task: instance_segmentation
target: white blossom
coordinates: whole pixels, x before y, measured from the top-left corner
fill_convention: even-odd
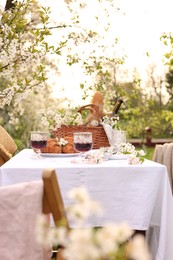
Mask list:
[[[145,156],[147,154],[143,151],[145,150],[139,150],[138,153],[140,156]]]
[[[98,151],[94,151],[88,152],[86,153],[84,158],[84,162],[87,162],[95,164],[101,163],[105,160],[104,153],[100,150]]]
[[[92,120],[90,124],[92,126],[98,126],[99,124],[100,123],[96,120]]]
[[[136,260],[151,260],[152,258],[150,252],[149,254],[148,246],[145,240],[142,235],[136,235],[131,241],[130,246],[131,248],[129,256],[133,259]]]
[[[75,220],[76,221],[80,221],[80,225],[81,224],[91,215],[94,215],[101,214],[102,210],[102,209],[99,203],[93,200],[91,200],[89,195],[85,187],[81,186],[82,187],[75,188],[69,191],[71,192],[68,193],[68,197],[74,201],[75,203],[73,206],[68,208],[69,216],[70,218]]]
[[[64,247],[63,256],[65,260],[105,260],[103,259],[111,260],[115,260],[121,246],[121,252],[123,251],[129,257],[126,259],[143,260],[152,260],[146,244],[144,237],[140,237],[136,236],[132,238],[133,231],[127,223],[122,223],[118,224],[114,223],[108,223],[103,227],[96,230],[92,228],[74,228],[67,230],[64,226],[54,227],[49,227],[47,220],[45,216],[39,219],[37,230],[37,239],[42,245],[46,246],[51,243],[60,245]],[[92,201],[87,191],[83,186],[78,188],[72,189],[69,193],[69,197],[74,200],[74,204],[71,205],[67,210],[74,211],[78,208],[77,212],[81,215],[92,215],[92,202],[97,203],[94,201]],[[78,225],[79,223],[79,219],[76,219]],[[120,260],[124,260],[124,258],[117,258]],[[83,213],[84,210],[89,213]]]
[[[143,162],[141,162],[139,157],[138,157],[134,154],[130,155],[128,157],[128,163],[132,165],[140,164]]]
[[[59,146],[64,146],[69,142],[63,138],[58,139],[57,137],[56,139],[57,141]]]
[[[65,249],[63,253],[63,257],[64,255],[65,259],[74,260],[86,260],[90,259],[90,260],[94,259],[98,259],[99,255],[98,251],[94,243],[93,238],[93,233],[92,229],[85,229],[81,230],[77,229],[75,229],[71,232],[70,233],[68,239],[69,239],[69,243]]]
[[[49,128],[53,130],[57,130],[57,128],[61,128],[62,125],[67,125],[65,126],[72,125],[83,125],[84,122],[83,121],[82,115],[80,113],[72,111],[61,112],[50,109],[45,110],[41,109],[43,110],[40,110],[40,114],[42,115],[41,120],[44,125],[49,125]]]

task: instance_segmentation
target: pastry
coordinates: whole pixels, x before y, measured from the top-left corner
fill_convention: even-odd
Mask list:
[[[41,152],[44,153],[62,153],[62,147],[58,145],[58,140],[55,138],[49,138],[47,144],[45,148],[41,149]]]
[[[41,149],[41,152],[44,153],[76,153],[76,152],[73,146],[73,137],[68,137],[64,138],[68,143],[64,145],[59,146],[59,139],[57,138],[52,138],[48,139],[47,146],[45,148]]]
[[[74,142],[73,137],[66,137],[65,140],[69,142],[64,146],[62,148],[62,153],[76,153],[75,149],[74,148]]]

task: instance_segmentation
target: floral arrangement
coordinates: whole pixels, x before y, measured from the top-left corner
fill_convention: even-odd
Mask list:
[[[134,233],[127,223],[115,224],[117,223],[109,223],[105,226],[97,229],[91,228],[82,228],[85,222],[89,216],[101,214],[103,210],[101,206],[98,202],[91,200],[91,199],[87,191],[84,187],[79,187],[70,191],[68,195],[73,202],[67,210],[70,219],[74,221],[79,228],[67,230],[66,227],[61,224],[56,227],[50,228],[47,219],[43,214],[38,220],[36,233],[37,235],[37,241],[43,245],[48,246],[53,243],[53,245],[63,246],[63,258],[66,260],[123,260],[151,260],[151,258],[147,245],[143,236],[141,235],[136,235],[132,237],[133,233]]]
[[[52,130],[55,130],[63,125],[84,125],[84,123],[85,123],[81,113],[74,111],[70,110],[66,111],[58,111],[50,109],[41,109],[39,112],[41,116],[41,121],[42,125],[47,127]],[[109,125],[114,129],[120,130],[119,121],[119,116],[113,117],[104,116],[99,123],[97,120],[93,120],[91,123],[92,126],[97,126],[100,124],[107,124]]]
[[[142,150],[136,150],[135,146],[128,142],[126,143],[121,143],[119,149],[117,153],[120,154],[126,154],[130,155],[128,157],[128,163],[131,164],[140,164],[144,162],[144,156],[147,154]]]
[[[120,127],[119,120],[119,116],[110,117],[108,116],[104,116],[101,120],[101,122],[100,123],[104,125],[105,124],[107,124],[111,126],[113,130],[114,129],[120,130],[121,128]]]
[[[43,110],[44,109],[40,110],[41,118],[41,123],[45,126],[49,128],[51,130],[55,130],[63,125],[82,125],[84,124],[82,116],[80,113],[69,110],[70,111],[65,111],[61,112],[59,111],[55,111],[51,109]]]
[[[145,152],[142,150],[138,151],[135,151],[135,153],[129,156],[128,159],[128,163],[133,165],[137,164],[141,164],[143,163],[145,159],[144,160]]]
[[[128,163],[131,164],[140,164],[144,162],[144,156],[147,154],[142,150],[136,150],[135,146],[128,142],[126,143],[122,143],[118,146],[116,146],[104,147],[100,148],[101,153],[105,154],[104,155],[103,158],[108,159],[109,159],[111,155],[115,155],[115,154],[119,155],[124,154],[124,155],[128,155]]]
[[[76,159],[76,158],[71,161],[74,163],[82,163],[97,164],[101,163],[110,159],[112,155],[128,155],[127,157],[128,163],[132,165],[141,164],[143,163],[145,159],[144,160],[145,152],[142,150],[136,150],[135,146],[128,142],[126,143],[121,143],[119,147],[118,146],[102,147],[98,150],[95,150],[87,152],[80,160]]]
[[[85,157],[84,158],[84,162],[89,162],[87,163],[95,164],[102,163],[105,159],[104,153],[100,150],[99,150],[95,152],[90,152],[86,153]]]
[[[136,151],[135,146],[128,142],[126,143],[121,143],[117,152],[119,154],[134,154]]]

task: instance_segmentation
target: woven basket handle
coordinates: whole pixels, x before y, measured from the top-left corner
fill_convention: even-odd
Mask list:
[[[92,120],[96,114],[98,110],[98,106],[93,104],[90,104],[83,106],[78,109],[78,112],[81,113],[82,113],[82,111],[86,110],[90,111],[90,114],[88,118],[86,123],[85,124],[85,125],[89,125]]]

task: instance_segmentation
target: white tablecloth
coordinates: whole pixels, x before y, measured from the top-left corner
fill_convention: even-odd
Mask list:
[[[102,226],[109,222],[118,222],[127,221],[132,228],[138,230],[147,230],[147,236],[153,255],[153,260],[173,260],[173,251],[172,247],[173,237],[173,200],[168,177],[166,167],[160,164],[147,160],[141,165],[129,165],[126,160],[111,160],[98,164],[75,164],[71,163],[72,157],[51,157],[40,160],[32,159],[33,151],[30,149],[25,149],[17,154],[0,168],[0,185],[2,186],[22,182],[36,180],[40,180],[44,168],[54,168],[57,174],[65,206],[67,206],[69,202],[67,198],[67,193],[72,187],[76,187],[82,185],[86,186],[92,198],[98,200],[102,205],[104,209],[104,215],[97,217],[91,217],[88,221],[87,226]]]

